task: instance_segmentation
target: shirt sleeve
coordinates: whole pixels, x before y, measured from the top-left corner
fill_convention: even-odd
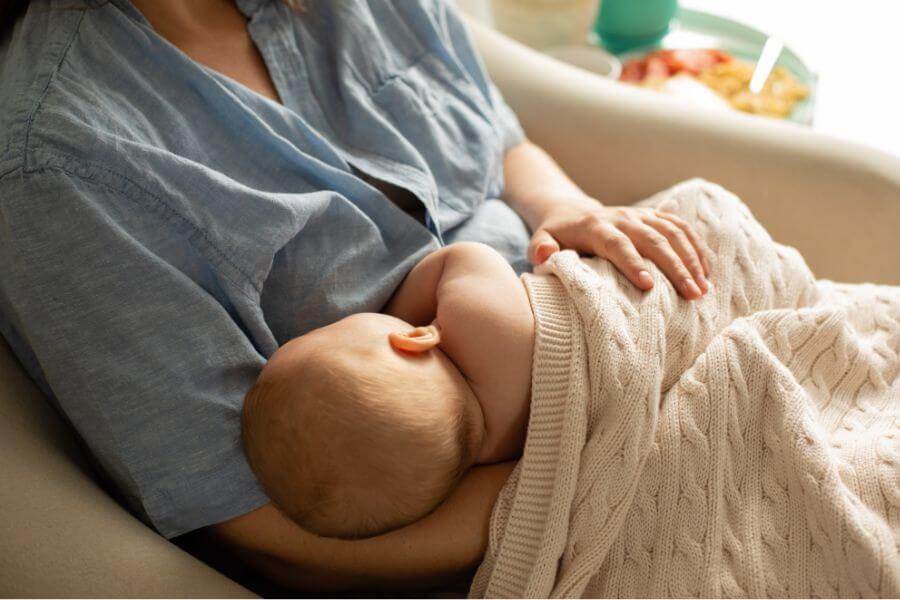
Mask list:
[[[182,248],[161,218],[157,222],[135,210],[133,201],[103,184],[53,169],[29,174],[13,173],[0,180],[0,298],[5,315],[29,348],[56,405],[76,431],[130,510],[167,537],[241,515],[268,502],[245,458],[240,439],[240,416],[244,397],[265,362],[222,301],[221,287],[200,265],[192,272],[183,265],[203,263],[192,256],[188,235]]]
[[[443,0],[436,0],[440,19],[451,46],[460,62],[473,79],[478,83],[489,102],[494,114],[495,124],[503,140],[504,151],[520,143],[526,138],[517,116],[505,101],[498,87],[492,82],[456,7],[454,2]]]

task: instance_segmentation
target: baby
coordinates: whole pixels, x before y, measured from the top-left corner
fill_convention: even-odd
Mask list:
[[[289,341],[271,357],[245,401],[242,422],[243,441],[251,465],[274,504],[305,530],[324,536],[354,538],[377,535],[420,519],[447,497],[468,467],[516,458],[521,454],[527,430],[534,338],[534,318],[525,288],[508,263],[492,249],[478,243],[459,243],[437,250],[418,263],[385,307],[385,314],[359,313]]]

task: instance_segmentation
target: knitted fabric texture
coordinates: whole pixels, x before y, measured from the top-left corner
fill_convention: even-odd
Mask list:
[[[699,302],[685,302],[652,264],[653,290],[641,293],[603,259],[581,259],[573,252],[556,253],[538,275],[524,275],[537,323],[531,414],[524,454],[493,507],[488,550],[470,589],[470,597],[793,597],[900,596],[900,426],[900,287],[817,282],[796,250],[774,243],[736,196],[709,182],[693,179],[653,197],[646,204],[666,209],[691,223],[711,248],[712,290]]]

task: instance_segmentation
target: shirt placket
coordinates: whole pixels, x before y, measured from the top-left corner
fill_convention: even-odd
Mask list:
[[[367,150],[363,153],[356,153],[344,143],[329,124],[325,109],[319,101],[311,86],[306,62],[301,58],[301,50],[297,45],[296,34],[288,19],[277,13],[278,8],[271,3],[261,3],[257,0],[243,0],[242,6],[249,14],[250,20],[248,30],[268,69],[271,79],[285,107],[317,132],[347,164],[347,172],[353,175],[351,166],[368,175],[409,191],[425,208],[425,226],[441,245],[445,244],[437,217],[438,192],[433,180],[425,173],[411,165],[400,163]],[[313,109],[303,114],[293,108],[301,106],[301,102]],[[385,202],[391,203],[390,199],[380,190],[375,189]],[[290,77],[286,76],[286,70],[290,70]]]

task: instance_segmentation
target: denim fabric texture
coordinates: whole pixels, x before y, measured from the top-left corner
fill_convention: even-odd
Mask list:
[[[412,265],[440,245],[463,239],[488,242],[523,271],[528,233],[520,218],[501,202],[503,152],[524,138],[518,122],[489,79],[454,8],[447,1],[306,0],[306,11],[294,12],[281,0],[238,0],[283,103],[274,102],[195,62],[156,33],[129,1],[36,0],[0,47],[0,331],[43,392],[75,430],[105,478],[126,506],[167,538],[234,517],[268,502],[243,455],[239,434],[242,400],[269,356],[287,340],[355,312],[380,310]],[[414,220],[353,170],[409,190],[427,210],[425,223]]]

